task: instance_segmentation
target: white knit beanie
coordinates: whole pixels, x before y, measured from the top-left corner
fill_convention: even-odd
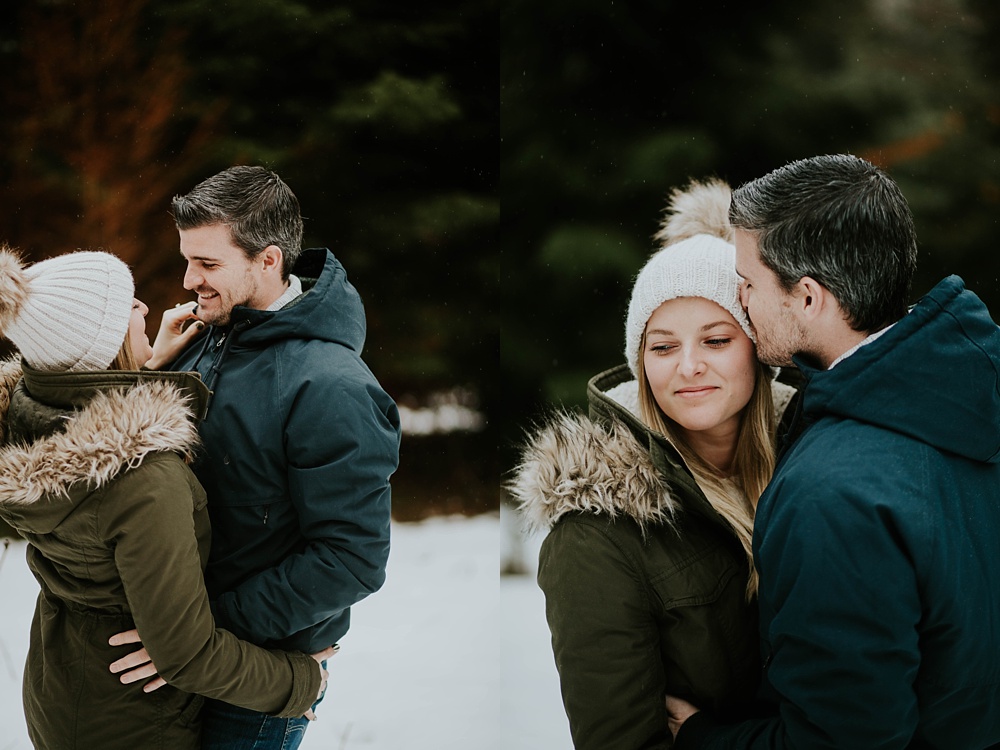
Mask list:
[[[16,345],[25,361],[34,368],[47,371],[106,370],[121,349],[127,333],[134,296],[134,282],[127,265],[109,253],[88,251],[65,254],[27,266],[9,249],[0,250],[0,333]]]
[[[673,192],[668,208],[669,216],[662,224],[661,230],[655,237],[667,245],[652,256],[637,276],[629,305],[626,324],[625,358],[634,375],[638,374],[636,369],[642,336],[650,316],[666,301],[682,297],[701,297],[715,302],[730,313],[746,334],[756,343],[755,337],[739,299],[741,279],[736,271],[734,246],[728,240],[733,234],[727,216],[730,188],[720,181],[712,180],[705,183],[692,182],[687,190]]]

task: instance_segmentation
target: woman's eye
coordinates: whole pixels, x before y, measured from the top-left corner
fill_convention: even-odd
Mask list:
[[[716,347],[720,347],[730,343],[732,339],[728,338],[715,338],[707,341],[706,343],[711,346]]]

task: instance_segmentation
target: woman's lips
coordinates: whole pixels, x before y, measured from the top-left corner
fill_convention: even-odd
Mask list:
[[[705,396],[717,390],[717,386],[699,386],[680,389],[675,392],[676,395],[682,398],[693,399]]]

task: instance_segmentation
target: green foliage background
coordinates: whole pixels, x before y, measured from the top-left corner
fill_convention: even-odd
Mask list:
[[[505,391],[512,404],[502,429],[503,466],[510,467],[524,428],[554,404],[582,405],[587,378],[622,361],[624,320],[632,279],[653,249],[652,241],[670,190],[694,178],[717,176],[735,186],[795,159],[823,153],[851,152],[880,164],[900,183],[915,215],[920,246],[919,269],[913,292],[916,300],[946,274],[959,273],[993,310],[1000,310],[1000,255],[995,251],[1000,200],[1000,102],[998,98],[998,7],[983,0],[889,0],[745,3],[595,2],[556,0],[543,4],[514,0],[503,7],[501,50],[501,192],[504,205],[501,358]]]
[[[496,83],[498,4],[493,0],[444,0],[427,4],[364,0],[9,0],[0,21],[0,240],[20,249],[31,261],[80,248],[101,248],[117,253],[133,266],[139,296],[151,306],[148,329],[152,336],[163,309],[191,296],[181,288],[183,268],[169,211],[170,198],[232,164],[262,164],[279,173],[298,195],[305,219],[305,246],[329,246],[342,261],[365,302],[369,325],[364,357],[389,392],[404,404],[420,407],[435,392],[460,387],[486,415],[489,427],[454,446],[452,439],[406,438],[395,494],[401,511],[408,502],[446,503],[447,509],[468,512],[495,509],[498,496],[494,417],[501,407],[498,356],[499,207],[497,146],[500,114]]]

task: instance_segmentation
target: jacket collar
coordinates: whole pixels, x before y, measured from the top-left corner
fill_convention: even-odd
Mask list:
[[[197,373],[143,370],[135,371],[122,371],[114,370],[71,372],[52,372],[37,370],[22,360],[21,369],[26,389],[33,399],[55,408],[75,409],[85,405],[99,393],[131,387],[146,382],[160,382],[173,384],[182,396],[187,399],[194,418],[199,422],[203,417],[208,404],[209,392]]]

